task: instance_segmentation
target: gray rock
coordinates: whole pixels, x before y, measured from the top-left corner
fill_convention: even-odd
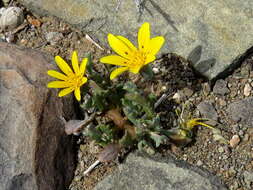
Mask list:
[[[113,174],[107,177],[94,188],[96,190],[138,190],[142,189],[149,190],[180,190],[178,189],[187,190],[225,190],[226,188],[220,181],[219,179],[207,171],[194,166],[190,165],[183,161],[177,161],[170,157],[165,158],[157,157],[151,157],[138,153],[134,153],[129,156],[124,164],[120,165],[118,170]]]
[[[197,108],[200,112],[202,116],[202,117],[209,118],[209,119],[216,120],[217,122],[218,116],[218,115],[215,109],[211,103],[206,101],[202,102],[197,106]]]
[[[227,82],[222,79],[220,79],[216,81],[214,86],[213,89],[213,93],[219,95],[225,95],[229,93],[230,91],[227,86]]]
[[[228,104],[227,112],[230,118],[236,122],[241,122],[239,123],[244,124],[250,127],[253,127],[253,97],[249,97],[230,104],[229,106]]]
[[[59,117],[62,116],[69,118],[74,114],[71,99],[61,99],[57,97],[56,91],[46,88],[46,83],[51,79],[46,75],[46,71],[53,68],[52,59],[47,58],[45,55],[37,51],[26,49],[5,43],[0,43],[0,134],[0,190],[61,190],[66,188],[69,184],[73,176],[75,156],[74,151],[74,142],[72,137],[65,135],[64,126]]]
[[[95,39],[99,39],[103,44],[107,44],[106,35],[109,33],[128,36],[131,40],[136,40],[137,29],[145,20],[151,23],[153,35],[164,35],[167,41],[162,52],[174,52],[186,58],[190,53],[189,59],[193,61],[194,67],[203,75],[210,79],[212,79],[220,75],[228,73],[226,71],[237,65],[239,58],[244,56],[248,50],[252,47],[253,41],[252,34],[248,31],[253,31],[253,0],[247,0],[242,1],[232,0],[198,0],[194,1],[182,0],[178,1],[170,0],[148,0],[142,1],[144,5],[144,9],[141,17],[136,9],[135,0],[122,0],[118,10],[116,10],[118,0],[106,0],[93,2],[95,0],[57,0],[57,4],[54,0],[20,0],[29,8],[42,15],[54,15],[72,24],[77,26],[90,34]]]
[[[0,23],[0,29],[4,29],[8,28],[11,29],[15,28],[21,24],[23,23],[24,19],[23,10],[18,7],[9,7],[5,9],[3,9],[1,10]]]

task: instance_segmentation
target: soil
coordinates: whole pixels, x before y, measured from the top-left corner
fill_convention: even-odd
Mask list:
[[[150,90],[158,96],[161,96],[164,92],[171,95],[158,107],[156,111],[161,114],[164,127],[168,127],[177,125],[176,121],[175,109],[187,101],[193,105],[191,110],[196,117],[200,113],[196,110],[196,106],[203,101],[207,101],[211,103],[216,110],[218,115],[219,128],[222,132],[223,137],[229,140],[235,135],[239,135],[240,139],[239,145],[233,148],[227,144],[223,144],[214,140],[211,132],[208,128],[200,127],[196,130],[194,141],[185,147],[179,147],[172,145],[162,147],[159,151],[165,156],[169,154],[178,159],[184,160],[194,165],[205,168],[221,178],[230,190],[238,189],[243,190],[248,190],[253,189],[253,184],[248,184],[243,178],[245,170],[253,172],[253,129],[243,125],[233,122],[228,116],[226,112],[227,106],[231,103],[246,97],[244,94],[244,88],[246,84],[253,86],[253,55],[249,55],[239,68],[234,71],[231,75],[224,79],[227,83],[229,93],[222,95],[218,95],[213,93],[211,84],[193,72],[186,60],[174,54],[169,54],[164,56],[153,64],[153,69],[156,73],[154,79],[146,83],[139,81],[139,85],[142,85]],[[70,60],[70,56],[73,50],[78,50],[80,59],[91,53],[94,62],[98,63],[99,58],[103,55],[107,54],[109,50],[102,50],[89,40],[86,37],[85,31],[81,31],[53,17],[40,17],[28,11],[23,7],[14,1],[12,1],[12,5],[22,7],[25,13],[25,22],[18,30],[4,31],[0,32],[0,37],[1,41],[7,41],[14,44],[39,50],[52,56],[60,55],[66,60]],[[100,165],[91,172],[88,176],[83,176],[83,172],[95,161],[97,155],[102,149],[90,141],[80,136],[78,142],[78,163],[73,181],[68,190],[90,190],[100,181],[116,169],[119,161],[112,162]],[[176,100],[172,98],[176,93],[180,94],[180,99]],[[141,80],[135,76],[131,76],[136,81]],[[251,91],[249,95],[253,95]]]

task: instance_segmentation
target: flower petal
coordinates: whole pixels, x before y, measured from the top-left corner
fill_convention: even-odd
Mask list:
[[[163,45],[165,41],[164,37],[160,36],[156,37],[155,37],[151,39],[148,46],[149,46],[148,49],[149,49],[148,52],[149,53],[153,55],[156,55]]]
[[[64,81],[51,81],[53,82],[49,82],[47,85],[48,88],[64,88],[72,86],[73,85],[69,83]]]
[[[120,67],[118,68],[117,68],[111,72],[110,77],[111,81],[112,80],[117,77],[117,76],[121,74],[129,69],[128,67]]]
[[[89,80],[85,77],[83,77],[82,80],[81,85],[79,86],[81,86],[87,82]]]
[[[79,73],[79,69],[78,56],[76,51],[73,51],[72,56],[72,60],[71,58],[72,64],[72,66],[75,74],[78,74]]]
[[[53,70],[48,70],[47,73],[48,75],[57,79],[63,80],[67,80],[68,78],[68,77],[61,73]]]
[[[128,60],[120,56],[116,55],[111,55],[103,57],[100,59],[100,62],[108,64],[116,65],[121,66],[127,66],[127,64]]]
[[[145,22],[140,28],[138,32],[138,42],[139,50],[146,51],[148,45],[150,40],[150,26],[148,22]]]
[[[60,56],[56,56],[55,59],[55,61],[58,66],[66,75],[70,75],[74,73],[73,72],[71,68],[69,66]]]
[[[137,49],[133,44],[131,41],[126,38],[122,36],[116,36],[116,37],[125,43],[132,51],[136,51]]]
[[[131,58],[132,52],[130,48],[121,40],[112,34],[108,34],[108,40],[111,47],[115,52],[123,57],[128,58],[128,59]]]
[[[81,63],[80,68],[80,74],[83,76],[85,73],[88,60],[88,58],[84,58]]]
[[[139,73],[139,72],[142,67],[141,65],[137,65],[139,66],[131,67],[130,66],[129,71],[135,74]]]
[[[149,63],[154,61],[156,59],[155,55],[151,54],[148,54],[146,58],[145,65]]]
[[[80,101],[81,99],[81,95],[80,88],[76,88],[74,92],[74,94],[77,100]]]
[[[60,91],[58,95],[60,97],[64,96],[72,92],[72,90],[73,92],[75,88],[74,87],[73,85],[72,87],[66,88]]]

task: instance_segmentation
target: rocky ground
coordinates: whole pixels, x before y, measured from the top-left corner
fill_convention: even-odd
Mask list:
[[[193,115],[211,118],[219,123],[218,128],[222,131],[222,135],[230,142],[225,145],[215,140],[210,130],[200,126],[196,131],[194,141],[188,146],[181,148],[171,145],[162,148],[158,151],[163,158],[172,157],[177,160],[183,160],[191,164],[195,167],[203,168],[220,178],[223,183],[231,190],[253,190],[253,100],[252,95],[253,79],[253,55],[249,54],[240,66],[228,75],[226,78],[220,79],[213,83],[207,81],[192,70],[186,60],[174,54],[168,54],[154,64],[156,74],[155,79],[145,86],[152,86],[153,92],[159,96],[168,91],[171,95],[156,111],[162,114],[163,125],[168,125],[173,124],[174,111],[176,107],[181,105],[186,102],[193,104],[192,111]],[[73,50],[78,50],[80,58],[85,57],[88,52],[92,54],[94,62],[97,63],[100,56],[107,53],[107,49],[100,48],[87,37],[86,33],[54,17],[41,17],[23,7],[15,1],[5,3],[5,7],[14,6],[20,7],[24,14],[24,19],[21,19],[18,25],[8,28],[2,29],[0,33],[0,40],[4,42],[34,49],[44,52],[51,56],[59,55],[68,60],[70,55]],[[96,156],[100,148],[88,140],[79,137],[78,143],[77,166],[74,178],[69,188],[71,190],[93,189],[97,183],[116,170],[122,160],[100,165],[87,176],[83,176],[83,171],[96,160]]]

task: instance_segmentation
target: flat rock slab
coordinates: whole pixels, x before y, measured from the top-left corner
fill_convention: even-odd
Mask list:
[[[127,36],[132,40],[136,42],[137,30],[145,20],[151,23],[153,35],[163,35],[166,39],[166,43],[163,49],[164,53],[173,52],[186,58],[189,54],[195,68],[199,73],[211,80],[220,76],[225,75],[238,64],[239,58],[243,58],[248,50],[248,52],[252,51],[253,41],[252,35],[253,27],[253,0],[247,0],[242,1],[234,0],[194,0],[196,1],[182,0],[178,1],[172,0],[138,0],[143,2],[143,12],[140,16],[136,8],[135,0],[121,0],[121,4],[118,6],[118,0],[41,0],[20,0],[29,8],[43,15],[54,15],[70,23],[79,27],[84,31],[88,33],[95,39],[99,39],[104,46],[107,42],[106,37],[108,33],[110,33]]]
[[[93,189],[98,190],[141,190],[139,189],[148,190],[203,190],[224,190],[227,188],[223,185],[222,185],[219,179],[208,172],[196,167],[191,166],[185,162],[175,160],[171,158],[162,158],[145,156],[140,153],[134,153],[127,157],[126,163],[120,165],[118,170],[113,174],[106,178],[101,182]]]
[[[68,119],[74,115],[72,98],[58,98],[56,91],[46,87],[47,81],[52,80],[47,76],[46,71],[50,69],[54,69],[55,65],[51,58],[40,52],[5,43],[0,43],[0,126],[0,190],[62,190],[67,188],[73,178],[75,166],[75,144],[73,137],[65,135],[64,125],[59,118],[62,116]]]

